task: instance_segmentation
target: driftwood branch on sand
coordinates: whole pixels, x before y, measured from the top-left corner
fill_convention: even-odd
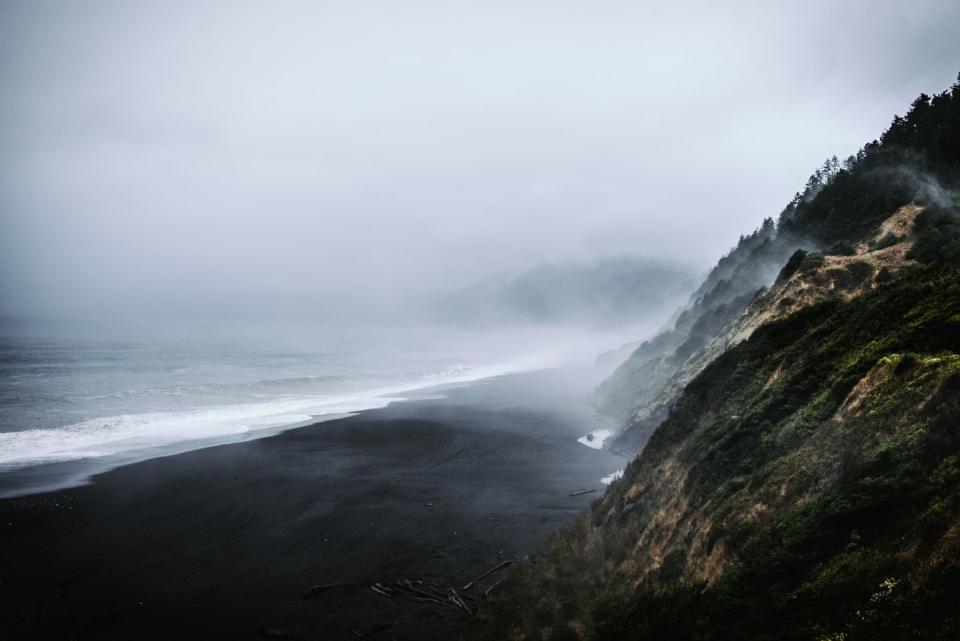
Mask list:
[[[493,567],[468,583],[461,588],[462,591],[466,591],[470,589],[480,581],[490,575],[512,564],[512,561],[506,560]]]
[[[501,562],[483,573],[459,589],[448,586],[444,588],[434,581],[402,579],[386,584],[382,582],[377,582],[369,586],[373,592],[390,599],[432,604],[448,609],[462,610],[472,617],[475,609],[468,602],[475,602],[476,598],[465,593],[485,578],[512,564],[511,560]],[[481,596],[485,597],[503,580],[501,579],[486,589]],[[314,586],[329,589],[325,586]]]
[[[472,616],[472,612],[470,608],[461,597],[456,590],[457,589],[451,587],[449,590],[450,595],[450,599],[453,603],[467,612],[467,614]]]
[[[392,591],[378,583],[375,584],[370,586],[373,591],[377,593],[392,599],[394,598]]]
[[[383,596],[394,599],[425,603],[430,603],[451,609],[455,609],[460,606],[451,603],[447,597],[439,594],[435,596],[424,590],[416,589],[404,584],[403,582],[396,582],[389,586],[383,584],[378,582],[370,586],[373,591]]]
[[[496,587],[502,583],[504,579],[500,579],[494,583],[489,586],[483,593],[484,597],[489,597],[489,595]]]

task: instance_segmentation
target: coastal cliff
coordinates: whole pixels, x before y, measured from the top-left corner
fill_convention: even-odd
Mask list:
[[[827,161],[774,222],[769,218],[716,265],[672,329],[641,345],[599,390],[600,403],[625,425],[616,447],[639,453],[601,499],[514,574],[498,598],[486,606],[467,637],[480,639],[615,640],[666,639],[954,639],[960,634],[960,453],[960,216],[955,191],[960,184],[960,83],[936,97],[922,96],[881,137],[844,162]]]

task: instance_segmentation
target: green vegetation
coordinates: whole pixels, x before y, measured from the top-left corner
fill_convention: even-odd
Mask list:
[[[856,250],[853,244],[848,241],[839,241],[832,246],[826,253],[829,255],[850,256],[855,254]]]
[[[960,262],[960,210],[955,206],[951,208],[939,207],[929,207],[916,218],[915,225],[917,239],[907,256],[922,263],[951,262]]]
[[[531,640],[576,623],[597,640],[686,639],[953,639],[960,631],[960,619],[953,611],[960,598],[960,342],[960,269],[939,264],[913,271],[850,303],[826,303],[761,328],[748,340],[715,360],[687,389],[665,423],[654,434],[643,453],[592,511],[516,575],[507,601],[488,612],[490,629],[501,635],[514,628]],[[649,475],[669,464],[686,469],[680,520],[704,521],[711,544],[693,546],[691,534],[676,537],[655,574],[638,571],[657,560],[636,546],[662,524],[656,508],[672,502],[671,488],[658,488]],[[686,567],[692,557],[721,550],[730,561],[711,583]],[[620,495],[637,506],[621,519]],[[754,505],[767,505],[769,517],[749,517]],[[516,619],[518,602],[527,613]],[[631,590],[631,574],[641,585]]]
[[[940,203],[950,189],[956,189],[960,180],[960,77],[957,83],[947,91],[932,97],[923,94],[913,103],[906,116],[895,118],[880,140],[870,143],[841,165],[835,158],[827,161],[811,178],[802,194],[798,194],[781,215],[777,231],[810,237],[827,244],[862,238],[898,208],[913,201],[929,205]]]
[[[894,234],[890,233],[887,233],[876,241],[869,244],[870,251],[883,249],[897,244],[903,240]]]
[[[740,237],[738,244],[728,254],[721,258],[691,298],[690,304],[679,315],[673,328],[642,344],[600,388],[597,400],[604,412],[627,424],[627,428],[619,440],[621,448],[636,451],[641,448],[650,434],[665,417],[672,397],[671,390],[680,388],[710,357],[709,346],[712,339],[741,313],[770,282],[795,248],[795,239],[778,238],[774,221],[769,217],[750,235]],[[639,408],[644,408],[643,417],[638,419],[634,412]]]
[[[887,133],[843,162],[831,157],[813,173],[803,189],[780,214],[777,224],[769,218],[751,235],[741,236],[736,246],[718,261],[676,322],[675,327],[642,345],[599,389],[598,402],[603,411],[628,425],[617,441],[621,448],[638,451],[664,418],[677,393],[714,355],[708,348],[717,334],[716,327],[737,317],[754,299],[757,292],[769,286],[788,259],[798,248],[829,247],[827,255],[853,255],[856,242],[868,240],[879,224],[902,206],[914,202],[935,209],[952,200],[960,184],[960,83],[933,97],[920,96],[905,117],[896,117]],[[876,250],[899,240],[893,234],[871,247]]]
[[[818,170],[782,215],[777,229],[767,226],[745,239],[715,268],[675,330],[642,346],[621,370],[616,393],[651,396],[645,385],[667,385],[654,374],[695,358],[751,300],[757,272],[778,258],[779,280],[823,267],[826,256],[790,245],[799,238],[811,238],[830,255],[850,255],[855,244],[875,237],[877,227],[902,205],[916,201],[925,207],[914,223],[910,258],[920,265],[895,271],[856,259],[825,271],[836,286],[862,295],[813,304],[755,330],[748,340],[713,355],[675,398],[660,402],[661,414],[651,414],[647,446],[593,507],[514,574],[497,599],[485,606],[468,636],[477,639],[632,641],[668,639],[698,641],[736,639],[830,641],[960,638],[960,337],[960,212],[951,196],[960,182],[960,84],[933,98],[922,96],[881,138],[842,165],[833,158]],[[881,236],[873,250],[902,240]]]
[[[805,250],[797,249],[790,257],[780,272],[777,278],[777,282],[786,280],[799,270],[801,266],[804,262],[808,254]]]

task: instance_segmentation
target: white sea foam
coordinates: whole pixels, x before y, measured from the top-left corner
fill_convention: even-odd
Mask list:
[[[604,429],[595,431],[583,436],[578,439],[578,442],[588,447],[595,449],[602,449],[605,442],[612,435],[612,431]]]
[[[619,479],[623,477],[624,472],[624,468],[620,468],[620,469],[601,479],[601,483],[605,485],[610,485],[614,481]]]
[[[402,384],[349,394],[299,397],[170,412],[160,412],[118,415],[88,420],[60,427],[0,433],[0,471],[51,463],[96,458],[193,442],[199,447],[211,439],[249,438],[251,433],[304,424],[318,417],[342,415],[383,407],[394,401],[403,399],[406,393],[436,385],[468,382],[523,369],[515,365],[474,368],[458,366]]]

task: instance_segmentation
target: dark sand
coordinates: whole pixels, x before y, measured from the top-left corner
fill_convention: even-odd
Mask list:
[[[600,426],[582,402],[582,392],[556,372],[498,378],[448,391],[448,399],[404,402],[349,418],[297,429],[259,440],[218,446],[129,465],[97,476],[90,486],[0,501],[0,639],[355,639],[350,630],[381,623],[393,624],[370,639],[452,639],[464,614],[430,605],[391,601],[369,590],[371,582],[424,578],[459,587],[503,559],[519,560],[600,495],[567,496],[579,488],[603,488],[598,480],[624,464],[622,458],[577,444],[575,438]],[[337,582],[356,583],[309,600],[300,597],[311,585]]]

